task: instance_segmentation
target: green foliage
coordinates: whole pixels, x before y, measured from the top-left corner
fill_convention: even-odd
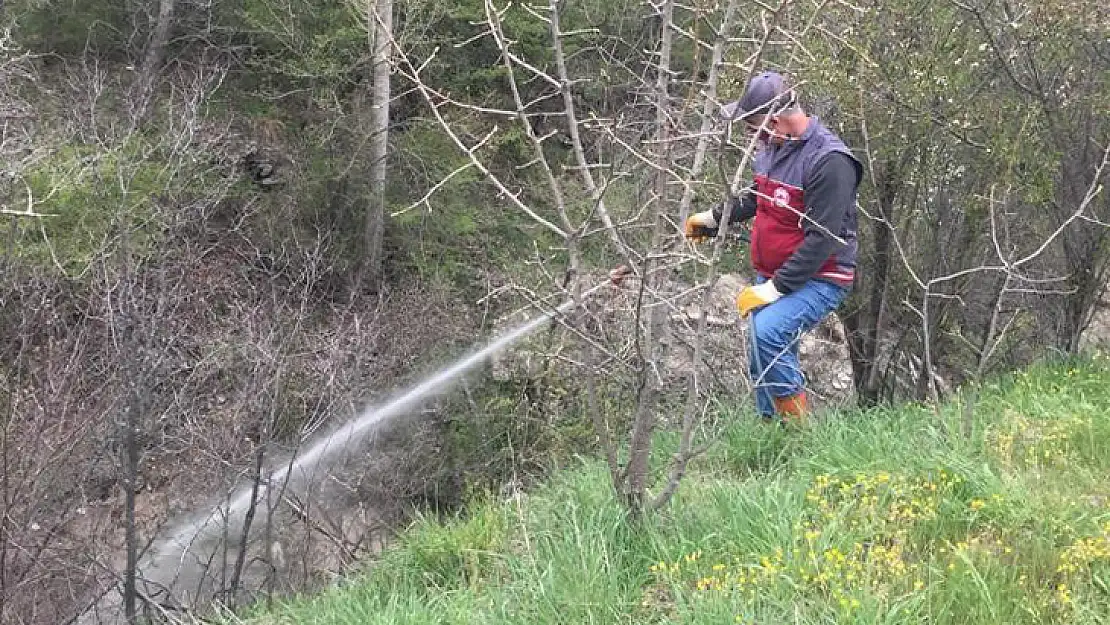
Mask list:
[[[140,255],[150,248],[151,238],[159,233],[160,225],[151,219],[157,198],[166,191],[172,175],[158,161],[140,137],[105,153],[97,145],[72,145],[60,150],[25,173],[25,180],[39,212],[51,215],[38,222],[21,220],[18,253],[36,264],[48,265],[55,259],[66,270],[80,270],[99,254],[114,247],[113,238],[125,228],[130,232],[131,251]]]
[[[1110,363],[1103,356],[1092,361],[1040,367],[978,389],[972,437],[950,436],[965,414],[959,401],[936,411],[918,406],[834,416],[807,432],[789,434],[749,420],[746,411],[736,411],[724,440],[696,463],[668,513],[632,526],[609,489],[607,471],[594,460],[555,476],[551,483],[522,499],[484,500],[470,509],[469,519],[438,526],[423,520],[358,581],[312,601],[289,603],[249,623],[382,623],[461,622],[469,609],[471,622],[504,623],[758,623],[787,621],[801,623],[1101,623],[1110,606],[1105,589],[1110,571],[1110,494],[1103,479],[1110,450]],[[999,438],[1021,430],[1037,453],[1015,455]]]
[[[459,585],[473,587],[488,580],[490,570],[497,566],[498,554],[508,548],[508,537],[509,522],[501,510],[491,508],[489,513],[474,515],[445,524],[433,519],[422,519],[411,530],[411,541],[406,542],[406,548],[414,566],[424,572],[424,583],[431,588],[455,587]],[[475,508],[482,507],[482,500],[472,502]]]
[[[244,0],[238,15],[254,48],[250,64],[256,79],[264,79],[273,89],[305,85],[319,89],[317,95],[324,96],[329,89],[354,80],[364,71],[369,52],[366,17],[356,13],[353,3],[343,0]],[[332,104],[320,100],[324,107]]]
[[[121,57],[128,53],[132,28],[130,3],[112,0],[17,0],[6,4],[4,9],[18,25],[15,31],[18,42],[30,51],[65,57],[77,57],[89,51],[109,57]]]
[[[397,170],[415,172],[415,184],[409,180],[391,181],[389,197],[390,209],[401,213],[390,220],[386,235],[391,254],[391,271],[403,275],[415,274],[423,279],[438,280],[468,286],[488,269],[512,267],[520,270],[520,259],[532,256],[536,242],[546,247],[553,239],[525,215],[491,192],[492,187],[476,169],[470,168],[453,177],[423,204],[408,209],[415,198],[411,184],[418,189],[430,188],[467,163],[467,159],[433,122],[414,122],[395,138]],[[490,150],[500,154],[527,150],[524,136],[507,133]]]
[[[443,459],[451,474],[459,477],[461,490],[497,489],[508,480],[527,485],[549,474],[551,470],[575,454],[587,452],[595,445],[595,437],[580,397],[570,391],[574,382],[549,374],[511,371],[512,364],[505,364],[511,372],[503,381],[488,382],[471,390],[445,408],[444,412],[457,416],[446,421],[440,430],[444,448]],[[544,337],[541,332],[534,340],[542,342]],[[533,363],[538,370],[540,363]]]
[[[484,0],[460,0],[441,8],[432,24],[420,26],[427,28],[428,35],[413,43],[413,56],[418,59],[425,59],[438,47],[438,54],[423,74],[430,84],[443,85],[449,92],[464,95],[469,99],[481,102],[511,102],[506,83],[507,73],[500,59],[500,52],[491,38],[485,37],[463,46],[454,45],[462,41],[470,40],[481,32],[486,21]],[[519,5],[509,5],[502,18],[505,35],[515,42],[514,50],[539,68],[550,64],[551,50],[545,25],[534,18]],[[465,67],[469,71],[458,71]]]

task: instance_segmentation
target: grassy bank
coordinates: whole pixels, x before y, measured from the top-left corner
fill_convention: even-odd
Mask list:
[[[520,497],[474,503],[467,517],[445,525],[429,520],[416,524],[372,569],[328,592],[248,617],[249,624],[544,623],[1110,623],[1110,362],[1100,359],[1080,364],[1041,367],[985,387],[936,411],[923,407],[834,415],[805,433],[789,434],[754,422],[738,410],[734,426],[692,470],[669,510],[638,525],[627,523],[610,492],[605,466],[590,459],[558,475],[544,488]]]

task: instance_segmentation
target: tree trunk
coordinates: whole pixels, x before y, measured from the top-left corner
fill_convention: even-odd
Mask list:
[[[176,0],[160,0],[158,15],[153,26],[153,30],[144,53],[137,80],[133,99],[132,124],[137,127],[144,121],[149,111],[157,76],[160,70],[176,7]]]
[[[382,250],[385,221],[385,192],[389,133],[390,77],[390,53],[392,49],[392,10],[393,0],[377,0],[376,7],[369,9],[370,30],[373,40],[373,84],[371,118],[371,130],[372,134],[370,148],[371,159],[370,180],[371,201],[367,210],[364,236],[365,250],[363,274],[373,288],[379,288],[382,277]]]
[[[651,441],[656,425],[656,409],[658,364],[662,355],[658,338],[662,335],[665,318],[659,307],[641,308],[641,314],[645,315],[640,350],[643,359],[641,374],[643,378],[631,435],[627,477],[627,500],[633,517],[643,513],[650,461]],[[668,227],[666,217],[668,189],[667,164],[670,157],[668,139],[670,135],[669,100],[671,53],[672,55],[674,2],[666,0],[658,5],[660,46],[655,88],[655,136],[657,143],[653,157],[657,165],[654,175],[654,226],[651,249],[660,250]],[[662,272],[653,271],[653,260],[649,257],[643,264],[644,288],[654,293],[663,278]]]
[[[136,493],[138,478],[139,448],[137,440],[140,416],[144,408],[142,404],[143,389],[133,382],[131,392],[131,400],[126,410],[126,416],[123,420],[124,459],[122,463],[124,475],[123,481],[125,502],[125,536],[126,566],[124,574],[124,590],[123,594],[125,619],[128,624],[135,623],[137,618],[137,580],[139,547],[135,515]]]

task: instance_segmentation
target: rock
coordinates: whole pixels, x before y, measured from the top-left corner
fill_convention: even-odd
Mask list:
[[[1104,295],[1095,306],[1089,324],[1080,337],[1080,349],[1087,351],[1101,349],[1106,349],[1110,344],[1110,297]]]
[[[750,281],[736,274],[725,274],[719,277],[711,292],[711,297],[715,310],[722,314],[726,311],[734,317],[737,317],[736,306],[736,297],[742,289],[750,285]]]

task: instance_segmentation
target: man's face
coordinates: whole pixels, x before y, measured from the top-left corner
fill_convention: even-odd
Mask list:
[[[756,135],[757,141],[763,144],[771,143],[777,145],[781,145],[786,137],[776,130],[779,120],[778,116],[754,115],[744,120],[746,132],[748,136]]]

